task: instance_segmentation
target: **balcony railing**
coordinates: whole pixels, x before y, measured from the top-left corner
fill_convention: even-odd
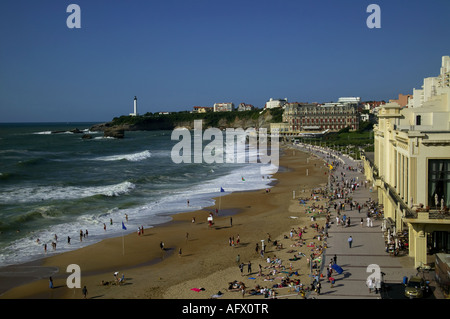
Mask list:
[[[393,199],[394,203],[398,206],[404,214],[402,215],[406,218],[418,218],[418,212],[429,212],[428,219],[450,219],[450,214],[447,209],[447,211],[443,211],[439,209],[427,208],[423,208],[415,210],[407,205],[397,192],[397,190],[388,183],[384,181],[383,176],[380,176],[378,169],[371,159],[367,157],[365,153],[363,153],[367,162],[368,162],[372,169],[373,173],[373,180],[380,180],[384,188],[384,189],[388,190],[389,196]]]

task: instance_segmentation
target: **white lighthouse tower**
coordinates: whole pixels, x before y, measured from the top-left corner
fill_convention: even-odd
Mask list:
[[[137,98],[135,95],[134,100],[134,113],[131,113],[128,115],[132,116],[136,116],[138,115],[137,108]]]

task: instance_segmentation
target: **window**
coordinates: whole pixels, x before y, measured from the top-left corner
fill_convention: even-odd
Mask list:
[[[421,115],[417,115],[416,118],[416,125],[421,125]]]
[[[450,159],[430,159],[428,162],[428,206],[434,208],[438,207],[440,210],[442,198],[445,206],[449,208],[450,202]]]

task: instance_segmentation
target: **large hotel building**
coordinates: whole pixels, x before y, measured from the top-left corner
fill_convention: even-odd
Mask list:
[[[360,98],[340,98],[337,103],[326,103],[321,105],[317,104],[299,103],[284,103],[284,109],[282,123],[271,123],[271,131],[276,131],[282,135],[288,135],[295,136],[305,132],[319,132],[327,130],[332,132],[341,130],[347,127],[353,131],[359,129],[360,116],[357,108],[360,104]]]
[[[365,169],[366,178],[372,181],[378,193],[378,202],[384,206],[385,228],[396,243],[399,236],[406,233],[409,245],[409,256],[414,258],[414,263],[416,267],[430,263],[432,256],[436,257],[436,268],[439,255],[449,258],[450,246],[450,216],[449,212],[450,202],[450,56],[443,56],[440,76],[425,78],[421,89],[414,89],[413,96],[409,98],[407,106],[403,107],[396,103],[388,103],[379,107],[378,124],[374,126],[374,154],[366,154]]]

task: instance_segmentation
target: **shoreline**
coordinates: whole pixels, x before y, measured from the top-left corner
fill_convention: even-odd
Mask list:
[[[290,204],[285,200],[292,197],[292,193],[286,191],[296,184],[295,178],[302,177],[303,189],[313,189],[326,182],[326,177],[320,174],[322,165],[313,165],[323,163],[322,159],[315,157],[311,154],[293,149],[288,146],[280,156],[280,167],[285,168],[272,175],[276,180],[269,194],[265,190],[233,192],[222,197],[219,215],[214,217],[214,225],[209,227],[206,220],[209,212],[217,208],[217,196],[215,205],[200,210],[172,215],[171,221],[146,229],[142,237],[132,233],[122,237],[106,239],[98,243],[72,251],[49,257],[40,261],[40,267],[54,270],[56,266],[59,270],[53,277],[55,289],[48,289],[48,278],[39,279],[6,291],[0,298],[49,298],[64,299],[81,298],[80,289],[68,289],[64,283],[70,274],[65,272],[66,265],[74,263],[80,265],[83,285],[87,285],[91,297],[104,298],[161,298],[167,289],[180,283],[222,270],[233,265],[233,254],[228,251],[228,237],[232,234],[242,236],[242,245],[237,250],[253,251],[254,239],[250,240],[251,234],[261,227],[266,218],[274,221],[270,228],[274,235],[279,235],[288,230],[283,227],[292,224],[292,220],[284,220],[278,224],[274,212],[286,209]],[[116,270],[123,274],[126,280],[122,287],[103,287],[99,284],[102,280],[111,281]],[[183,267],[183,278],[178,278],[178,266]],[[311,173],[307,178],[301,170],[307,167]],[[158,246],[162,240],[166,248],[163,252]],[[231,216],[235,219],[232,226],[228,223]],[[178,257],[178,248],[182,248],[182,255]],[[314,158],[308,164],[305,158]],[[196,223],[191,223],[192,217],[196,217]],[[275,196],[278,197],[275,203],[271,203]],[[122,253],[122,244],[126,252]],[[215,255],[212,259],[207,255]]]

